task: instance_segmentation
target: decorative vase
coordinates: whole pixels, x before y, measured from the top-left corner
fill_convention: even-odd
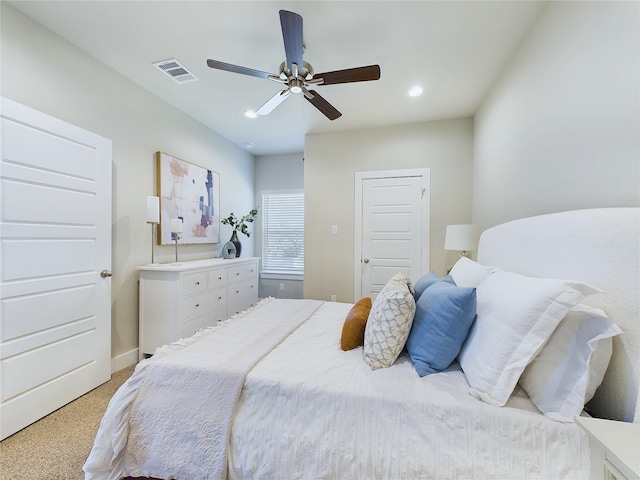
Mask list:
[[[242,246],[240,241],[239,241],[237,236],[237,232],[234,230],[230,239],[230,242],[233,243],[236,248],[236,258],[240,257],[241,251]]]
[[[234,244],[230,241],[229,241],[224,244],[224,245],[222,249],[222,257],[225,259],[231,259],[236,257],[236,248]]]

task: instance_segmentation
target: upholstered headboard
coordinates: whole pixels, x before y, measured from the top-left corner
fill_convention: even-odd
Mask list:
[[[615,339],[612,359],[603,383],[588,406],[595,416],[619,420],[640,422],[640,398],[638,394],[640,362],[640,285],[640,208],[603,208],[572,211],[538,216],[512,221],[486,230],[480,238],[477,262],[530,276],[579,280],[598,287],[607,293],[588,297],[583,303],[603,309],[625,334],[624,339]]]

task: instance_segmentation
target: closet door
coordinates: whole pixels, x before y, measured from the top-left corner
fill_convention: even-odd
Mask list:
[[[375,298],[390,278],[395,274],[400,272],[405,273],[414,283],[429,269],[429,203],[430,169],[409,169],[392,171],[357,172],[355,178],[355,242],[354,301],[364,297]]]
[[[0,217],[0,438],[5,438],[106,381],[110,378],[111,336],[111,141],[6,99],[1,98]]]

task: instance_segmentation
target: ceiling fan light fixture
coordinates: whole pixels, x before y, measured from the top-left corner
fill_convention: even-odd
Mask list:
[[[289,88],[292,93],[301,93],[303,89],[305,83],[298,78],[294,78],[290,80],[289,84]]]
[[[251,110],[246,110],[244,113],[244,115],[248,118],[257,118],[257,114],[255,111]]]

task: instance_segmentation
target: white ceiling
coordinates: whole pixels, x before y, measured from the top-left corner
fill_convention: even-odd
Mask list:
[[[473,114],[546,4],[539,1],[240,1],[31,1],[21,0],[8,3],[138,84],[254,155],[303,152],[304,134],[390,125],[469,116]],[[268,80],[211,69],[205,64],[208,58],[276,74],[285,56],[278,13],[280,9],[294,11],[304,18],[305,61],[309,62],[317,73],[374,64],[381,66],[381,79],[377,81],[315,87],[319,93],[344,115],[331,122],[300,95],[292,95],[268,116],[249,119],[242,114],[247,109],[256,110],[282,87]],[[151,63],[175,57],[201,80],[179,85],[154,67]],[[415,99],[406,93],[414,83],[424,87],[424,95]]]

